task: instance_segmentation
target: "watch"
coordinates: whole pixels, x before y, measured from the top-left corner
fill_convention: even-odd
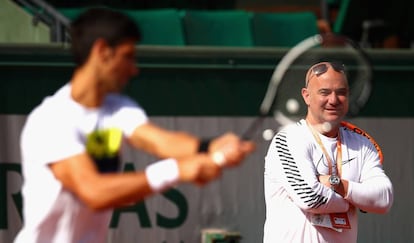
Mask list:
[[[340,177],[339,177],[336,175],[331,175],[329,178],[329,182],[331,186],[333,189],[337,187],[340,183],[341,181]]]

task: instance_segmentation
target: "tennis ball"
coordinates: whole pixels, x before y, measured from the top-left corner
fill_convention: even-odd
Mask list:
[[[299,104],[297,100],[292,98],[288,100],[287,99],[286,105],[286,109],[289,113],[294,114],[298,112],[300,104],[299,106]]]
[[[272,139],[274,135],[274,133],[272,129],[267,129],[263,131],[262,135],[264,140],[268,141]]]

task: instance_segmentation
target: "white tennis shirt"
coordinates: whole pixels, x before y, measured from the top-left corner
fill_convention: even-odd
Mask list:
[[[130,136],[136,127],[146,122],[148,118],[143,109],[130,99],[124,96],[116,94],[107,96],[102,107],[95,109],[88,109],[73,101],[70,94],[71,86],[67,84],[56,92],[53,96],[48,97],[30,113],[22,132],[21,139],[22,166],[24,181],[22,192],[24,205],[23,212],[24,225],[15,242],[20,243],[27,243],[34,242],[43,243],[54,242],[58,243],[105,242],[112,210],[96,212],[91,210],[70,192],[63,188],[61,183],[55,179],[48,165],[71,156],[85,152],[88,139],[94,134],[108,134],[114,131],[119,131],[121,143],[111,142],[111,163],[109,167],[105,165],[105,160],[97,166],[105,172],[119,169],[117,157],[123,141],[126,136]],[[100,155],[106,153],[88,143],[91,148]],[[115,136],[107,137],[103,139],[107,142]]]
[[[340,129],[342,149],[342,178],[349,181],[348,193],[344,199],[331,189],[319,183],[317,175],[327,175],[329,167],[320,145],[317,143],[305,121],[301,120],[300,122],[288,126],[275,136],[269,146],[265,161],[264,184],[265,188],[266,218],[264,228],[264,243],[311,242],[351,243],[357,241],[358,216],[357,212],[358,208],[375,213],[385,213],[391,207],[393,200],[393,190],[391,182],[384,172],[375,148],[368,139],[343,127]],[[331,222],[328,214],[346,212],[352,229],[342,229],[341,233],[333,229],[319,225]],[[319,135],[332,160],[335,161],[337,151],[336,138],[330,138]]]

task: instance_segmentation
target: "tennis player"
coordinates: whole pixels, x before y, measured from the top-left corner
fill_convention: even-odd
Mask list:
[[[308,108],[306,118],[297,123],[288,126],[275,135],[269,147],[265,160],[265,171],[264,176],[266,211],[266,218],[264,228],[264,243],[295,242],[313,242],[348,243],[357,242],[358,220],[357,210],[373,213],[383,214],[389,211],[393,202],[393,189],[391,181],[384,172],[378,152],[372,143],[365,137],[339,125],[348,111],[349,88],[344,66],[336,63],[323,62],[313,65],[307,72],[305,86],[302,90],[302,96]]]
[[[23,217],[24,225],[16,239],[15,243],[56,243],[105,242],[109,225],[112,209],[136,203],[155,193],[161,192],[181,182],[187,182],[202,185],[217,178],[223,168],[237,165],[250,153],[254,150],[254,143],[240,140],[235,134],[227,133],[213,140],[203,140],[184,132],[171,131],[161,128],[150,121],[142,107],[134,101],[120,93],[131,77],[139,73],[135,64],[136,56],[136,44],[140,39],[140,32],[133,21],[121,13],[103,8],[98,8],[85,11],[71,24],[72,52],[77,66],[70,81],[45,100],[30,113],[22,132],[21,143],[24,183],[22,192],[24,201]],[[134,147],[159,157],[161,160],[150,165],[143,171],[120,173],[120,148],[127,143]]]

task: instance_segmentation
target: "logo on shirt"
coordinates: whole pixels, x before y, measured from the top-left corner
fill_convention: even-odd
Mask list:
[[[100,172],[113,172],[118,170],[120,162],[119,154],[122,142],[122,131],[114,128],[109,128],[111,129],[96,130],[91,133],[87,135],[86,144],[86,149],[88,153],[94,160]]]
[[[356,157],[346,160],[342,161],[342,165],[344,165],[351,162],[353,160],[357,158]]]

